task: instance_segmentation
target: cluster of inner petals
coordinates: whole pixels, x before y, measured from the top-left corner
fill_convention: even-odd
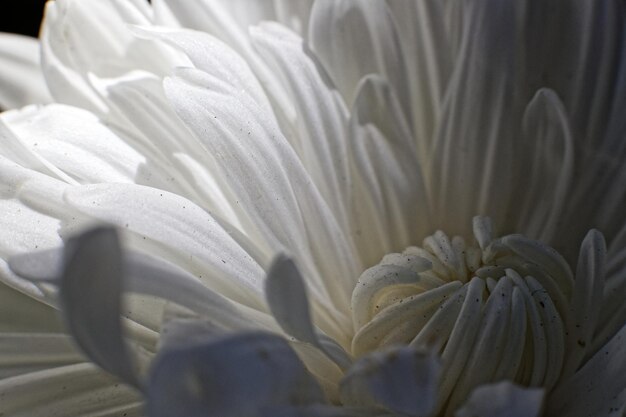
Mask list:
[[[440,355],[443,367],[438,396],[438,414],[447,415],[466,399],[472,390],[482,384],[507,379],[522,385],[550,388],[557,382],[563,367],[567,312],[573,284],[572,272],[564,259],[551,248],[520,235],[510,235],[493,239],[490,219],[477,216],[473,222],[476,244],[470,244],[460,237],[450,237],[440,231],[424,239],[422,247],[409,247],[404,252],[385,255],[379,264],[365,271],[359,279],[352,296],[352,308],[355,333],[352,344],[352,354],[359,356],[394,345],[408,345],[429,350]]]

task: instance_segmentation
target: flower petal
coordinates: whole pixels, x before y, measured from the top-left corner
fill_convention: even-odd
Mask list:
[[[67,243],[66,260],[60,290],[64,316],[70,330],[81,348],[94,362],[112,374],[131,384],[138,386],[139,382],[122,336],[122,331],[120,318],[122,285],[122,269],[121,252],[116,232],[106,227],[89,231]]]
[[[309,343],[320,349],[332,360],[343,369],[347,369],[352,361],[349,355],[340,346],[330,338],[326,338],[324,344],[316,333],[312,321],[304,281],[293,261],[284,255],[279,255],[273,262],[268,272],[265,284],[265,292],[270,309],[276,320],[286,333],[301,341]],[[320,321],[328,317],[326,311],[317,311],[318,315],[322,316]]]
[[[436,402],[440,365],[434,354],[425,354],[409,347],[400,347],[382,352],[376,352],[363,358],[356,362],[343,379],[340,386],[340,392],[342,403],[346,405],[359,406],[374,406],[405,415],[417,417],[431,415]]]
[[[373,75],[365,77],[359,85],[350,121],[350,133],[348,139],[352,179],[347,201],[350,210],[351,228],[354,239],[365,264],[372,265],[379,261],[382,254],[400,251],[423,238],[429,232],[430,210],[423,174],[412,136],[397,99],[387,82]]]
[[[437,123],[440,117],[442,100],[452,69],[453,58],[455,54],[451,32],[460,29],[460,25],[449,25],[446,19],[446,8],[457,5],[452,2],[446,3],[434,1],[387,1],[388,6],[391,11],[396,24],[402,55],[407,67],[408,84],[402,87],[409,91],[410,103],[410,114],[406,119],[412,122],[412,130],[417,140],[421,164],[425,164],[432,153],[433,139]]]
[[[39,44],[35,38],[14,34],[0,33],[0,108],[8,109],[20,107],[29,104],[49,102],[51,99],[44,81],[39,62]]]
[[[102,221],[112,223],[131,232],[131,243],[180,266],[200,278],[210,287],[234,300],[262,309],[260,302],[263,271],[257,263],[242,249],[210,214],[183,197],[153,188],[128,184],[100,184],[85,186],[66,191],[65,197],[69,205],[86,214]]]
[[[524,138],[524,146],[528,149],[520,154],[528,159],[520,162],[525,168],[519,179],[519,186],[515,189],[520,190],[518,212],[518,224],[517,231],[529,237],[545,242],[552,242],[559,218],[562,214],[573,175],[574,161],[574,148],[573,137],[565,109],[559,98],[552,90],[540,89],[527,107],[523,118]]]
[[[269,115],[258,112],[258,106],[245,93],[228,87],[225,83],[197,70],[186,70],[177,78],[166,80],[165,90],[177,113],[208,150],[217,157],[215,169],[223,173],[227,182],[223,185],[248,217],[240,219],[244,228],[252,238],[274,251],[281,251],[287,247],[303,270],[315,301],[322,303],[332,302],[332,307],[338,311],[337,318],[349,329],[347,305],[358,268],[353,248],[335,221],[335,217],[317,190],[295,154]],[[314,229],[305,224],[316,224]]]
[[[488,216],[505,231],[513,231],[512,217],[509,212],[511,204],[516,204],[513,182],[515,171],[525,168],[517,164],[518,147],[522,146],[515,129],[524,104],[524,98],[516,92],[518,83],[516,70],[519,58],[515,45],[518,34],[516,19],[520,14],[521,2],[493,0],[489,1],[464,3],[464,13],[463,40],[442,106],[442,113],[429,166],[432,176],[429,182],[434,214],[438,214],[435,226],[444,230],[449,234],[471,238],[468,219],[476,215]]]
[[[126,413],[128,417],[138,417],[143,415],[140,397],[132,389],[98,369],[90,363],[78,363],[20,375],[0,380],[0,396],[3,400],[0,404],[0,413],[13,416],[44,417],[56,416],[77,417],[91,415],[101,417],[113,417]]]
[[[586,236],[581,245],[576,274],[575,284],[571,302],[570,325],[567,331],[567,355],[564,365],[562,377],[566,378],[572,375],[579,367],[585,354],[589,352],[590,346],[598,321],[602,301],[605,278],[606,245],[603,235],[593,228]]]
[[[388,80],[399,100],[407,118],[411,118],[407,94],[408,77],[395,22],[386,2],[364,2],[357,0],[350,0],[338,2],[330,0],[317,0],[312,8],[308,41],[323,65],[329,72],[331,77],[347,103],[352,103],[356,96],[357,84],[367,74],[377,74]]]
[[[250,30],[254,46],[276,72],[295,106],[298,117],[294,122],[294,135],[286,135],[315,184],[330,207],[340,226],[347,230],[346,196],[350,182],[347,160],[348,145],[346,136],[347,116],[347,108],[320,72],[319,66],[312,56],[306,53],[306,46],[303,40],[294,33],[277,24],[265,23]]]
[[[494,384],[481,386],[475,389],[470,396],[467,402],[455,413],[455,417],[472,417],[476,416],[487,417],[540,417],[541,415],[544,394],[542,389],[532,388],[523,388],[506,381]]]
[[[548,403],[548,415],[566,415],[570,417],[582,417],[591,415],[599,417],[610,416],[622,409],[626,403],[626,326],[623,325],[619,332],[570,378],[564,381],[551,393]]]
[[[76,349],[70,336],[60,333],[37,333],[26,332],[22,333],[0,333],[0,379],[66,365],[84,362],[84,358]]]
[[[289,405],[302,405],[324,402],[321,390],[284,339],[270,334],[258,333],[243,333],[185,348],[168,350],[158,357],[152,369],[148,393],[147,413],[154,417],[181,415],[192,417],[209,415],[230,416],[263,416],[274,407]]]
[[[55,104],[36,108],[32,107],[18,111],[4,113],[3,118],[9,125],[11,130],[15,133],[29,150],[80,183],[105,182],[136,182],[148,184],[166,184],[158,171],[146,169],[146,159],[125,140],[99,121],[94,115],[83,110],[63,105]]]

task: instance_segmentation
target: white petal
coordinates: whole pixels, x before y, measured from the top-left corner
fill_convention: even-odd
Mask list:
[[[110,78],[122,75],[131,70],[144,69],[157,73],[166,74],[174,61],[171,54],[151,42],[136,39],[127,24],[145,25],[149,22],[137,6],[122,2],[112,2],[64,0],[47,3],[45,13],[45,17],[41,32],[42,52],[42,64],[47,83],[56,101],[78,106],[99,114],[107,113],[108,107],[104,98],[93,86],[88,78],[88,74],[100,78]]]
[[[473,391],[468,400],[454,415],[457,417],[472,417],[476,416],[487,417],[541,417],[542,405],[544,395],[543,390],[535,388],[523,388],[506,381],[495,384],[480,386]]]
[[[112,374],[138,387],[137,375],[123,339],[120,317],[122,287],[122,268],[121,251],[116,233],[113,229],[100,228],[91,230],[68,242],[65,265],[60,289],[63,312],[70,331],[83,351],[97,364]]]
[[[323,402],[322,392],[285,340],[273,335],[260,333],[243,333],[191,347],[166,351],[157,360],[152,370],[148,395],[147,413],[154,417],[217,415],[226,417],[233,416],[263,416],[262,411],[285,405],[302,405]]]
[[[51,100],[39,65],[39,44],[35,38],[13,34],[1,33],[0,38],[0,108],[7,109],[15,108],[34,103],[46,103]]]
[[[2,400],[0,407],[0,412],[14,417],[49,417],[53,416],[76,417],[90,416],[99,417],[114,417],[126,413],[130,417],[141,417],[141,399],[134,391],[89,363],[82,363],[58,367],[8,378],[0,381],[0,396]]]
[[[306,169],[342,227],[347,231],[347,193],[350,182],[349,168],[347,162],[348,145],[346,136],[347,118],[347,108],[320,71],[315,59],[305,52],[305,43],[296,34],[277,24],[266,23],[250,29],[254,46],[276,72],[295,106],[298,116],[293,125],[294,135],[286,135]]]
[[[267,315],[234,303],[206,287],[199,279],[175,264],[171,264],[163,259],[131,250],[126,250],[122,259],[124,272],[123,291],[151,296],[172,302],[194,312],[221,329],[233,330],[263,328],[274,329],[276,326],[267,326],[270,320]],[[63,252],[61,248],[26,253],[10,258],[9,262],[11,270],[23,278],[35,282],[46,282],[59,285],[63,270]],[[127,305],[129,300],[125,300],[124,315],[146,326],[146,320],[136,317],[139,312],[153,317],[144,317],[157,324],[149,327],[159,330],[163,313],[162,307],[155,310],[148,299],[142,299],[137,307],[140,311],[136,311]]]
[[[3,119],[7,121],[11,129],[31,151],[65,173],[78,182],[142,182],[147,177],[159,177],[157,172],[140,173],[147,161],[144,157],[117,135],[97,120],[95,116],[83,110],[67,106],[54,104],[46,107],[31,108],[2,115]]]
[[[479,215],[490,216],[502,230],[510,230],[515,226],[511,224],[510,204],[518,204],[512,189],[515,171],[525,168],[516,164],[516,155],[520,142],[514,129],[522,100],[516,95],[516,52],[518,5],[515,1],[490,1],[464,4],[465,8],[463,16],[465,24],[463,41],[442,107],[440,126],[437,132],[429,167],[432,176],[429,182],[434,214],[439,214],[435,226],[452,235],[457,234],[466,238],[470,237],[469,220],[472,216]]]
[[[84,186],[66,192],[66,199],[69,205],[94,218],[114,224],[131,232],[133,245],[148,248],[149,252],[177,264],[198,277],[208,286],[233,299],[249,305],[261,307],[260,301],[263,272],[259,265],[238,245],[211,215],[185,198],[153,188],[128,184],[103,184]]]
[[[450,5],[435,1],[388,1],[387,4],[393,15],[400,40],[400,45],[403,58],[407,65],[408,85],[404,86],[410,93],[410,111],[413,123],[412,130],[415,134],[420,153],[421,162],[424,164],[431,155],[433,138],[436,125],[440,117],[441,107],[446,86],[452,70],[452,62],[455,55],[453,48],[450,32],[461,29],[456,25],[447,26],[445,18],[445,8]]]
[[[285,93],[284,89],[278,82],[276,77],[264,61],[253,48],[249,39],[247,29],[238,23],[238,17],[231,14],[229,8],[230,2],[225,3],[218,0],[205,0],[198,2],[188,2],[182,3],[176,0],[164,0],[178,20],[186,27],[206,32],[219,38],[236,51],[246,60],[257,77],[271,95],[280,113],[290,121],[296,117],[295,112]],[[255,8],[259,2],[253,2],[250,7]]]
[[[331,339],[327,339],[325,344],[320,340],[313,325],[305,286],[302,277],[293,261],[284,255],[279,255],[273,262],[268,272],[265,284],[265,292],[270,309],[276,320],[286,333],[301,341],[309,343],[321,350],[343,369],[347,369],[352,361],[349,355],[335,342]],[[325,312],[318,312],[323,321]]]
[[[521,192],[518,197],[518,224],[517,231],[527,236],[545,242],[553,241],[555,230],[563,209],[573,174],[574,162],[574,149],[573,139],[565,109],[558,96],[551,90],[543,89],[538,91],[526,109],[523,122],[524,130],[524,145],[526,149],[520,155],[528,158],[520,163],[526,167],[519,179],[520,183],[516,189]]]
[[[269,115],[258,112],[258,107],[245,93],[234,91],[222,82],[196,70],[187,70],[178,78],[166,80],[165,89],[176,111],[207,149],[216,156],[216,169],[223,173],[227,182],[222,187],[232,193],[231,199],[241,206],[248,219],[241,219],[244,229],[253,239],[262,242],[277,252],[286,246],[293,254],[311,286],[312,295],[317,302],[332,300],[335,308],[347,317],[337,317],[348,325],[346,307],[358,269],[353,250],[335,221],[334,216],[321,197],[294,153]],[[323,259],[323,262],[312,263],[312,259]],[[316,228],[309,228],[305,224],[315,224]]]
[[[345,405],[382,407],[387,410],[410,416],[430,416],[436,401],[440,365],[435,355],[421,353],[413,348],[402,347],[387,351],[374,353],[363,358],[356,362],[343,379],[340,386],[342,403]]]
[[[567,331],[567,356],[564,366],[562,378],[566,378],[572,375],[578,368],[585,355],[589,350],[598,321],[602,301],[605,278],[606,245],[602,234],[593,228],[587,235],[581,245],[576,274],[575,284],[571,302],[570,325]]]
[[[49,332],[62,332],[63,326],[56,310],[14,289],[3,283],[0,283],[0,332],[12,333],[17,332],[34,332],[38,333]]]
[[[548,411],[549,415],[562,415],[570,417],[581,417],[593,415],[599,417],[609,416],[623,408],[626,403],[626,326],[622,325],[621,330],[579,370],[569,379],[561,383],[555,391],[549,396]]]
[[[27,332],[23,333],[0,333],[0,379],[61,366],[82,362],[86,359],[77,350],[70,336],[60,333],[36,333]]]
[[[350,123],[349,152],[352,174],[352,179],[347,201],[350,212],[352,234],[365,265],[376,264],[383,253],[398,252],[420,240],[430,231],[430,218],[429,205],[421,167],[412,137],[398,101],[387,83],[377,76],[367,76],[359,85]]]
[[[338,2],[330,0],[319,0],[314,3],[311,15],[308,41],[322,63],[329,72],[331,77],[348,104],[352,103],[356,95],[357,85],[363,76],[374,73],[380,75],[388,81],[402,104],[402,110],[409,119],[412,115],[409,110],[407,82],[408,78],[395,23],[386,2],[364,2],[357,0],[350,0]]]

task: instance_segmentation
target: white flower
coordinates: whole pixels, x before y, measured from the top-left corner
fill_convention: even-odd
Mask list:
[[[1,330],[0,413],[7,415],[142,415],[142,394],[150,416],[553,416],[622,415],[626,398],[626,260],[624,111],[626,107],[624,6],[617,0],[547,4],[537,1],[319,1],[309,2],[59,0],[48,3],[41,38],[42,70],[55,104],[8,111],[0,117],[0,171],[3,215],[0,226],[2,298],[18,302],[3,305],[2,323],[10,324],[19,308],[31,319]],[[78,354],[50,315],[49,305],[62,311],[68,331],[89,359]],[[5,37],[3,50],[15,52],[17,44]]]

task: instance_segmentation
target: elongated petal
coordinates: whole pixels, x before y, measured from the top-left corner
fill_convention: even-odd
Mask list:
[[[247,221],[242,220],[247,231],[276,251],[286,247],[293,253],[311,285],[312,295],[318,303],[331,300],[339,312],[346,314],[345,307],[352,287],[351,278],[355,276],[358,269],[351,246],[289,145],[268,115],[257,112],[257,106],[243,93],[232,89],[202,72],[188,70],[181,74],[181,78],[166,80],[165,86],[166,92],[178,114],[208,150],[219,157],[215,168],[224,173],[228,182],[224,184],[247,215]],[[310,224],[317,224],[315,229],[305,227],[304,218]],[[325,259],[314,266],[311,259]]]
[[[304,367],[286,341],[277,336],[260,333],[244,333],[187,348],[167,350],[157,359],[151,373],[148,397],[147,412],[154,417],[181,415],[196,417],[211,415],[230,416],[263,416],[262,412],[281,405],[301,405],[324,402],[320,388]]]
[[[83,362],[85,359],[75,347],[70,336],[62,333],[37,333],[26,332],[22,333],[0,333],[0,379],[61,366]]]
[[[518,210],[518,226],[516,230],[530,237],[549,243],[553,240],[558,221],[566,204],[574,169],[574,147],[573,136],[565,109],[558,96],[551,90],[541,89],[527,106],[523,119],[524,133],[524,145],[527,149],[520,156],[528,158],[520,163],[526,167],[519,179],[519,185],[516,189],[522,192],[518,198],[521,204]]]
[[[116,233],[111,229],[102,228],[89,231],[69,243],[66,253],[66,262],[60,288],[64,315],[69,328],[79,345],[94,362],[112,374],[127,382],[137,386],[139,382],[136,377],[135,370],[123,340],[120,317],[121,303],[122,268],[121,253]]]
[[[544,395],[543,390],[535,388],[523,388],[515,385],[509,382],[501,382],[496,384],[482,386],[475,389],[470,396],[467,402],[455,413],[455,417],[471,417],[475,416],[488,417],[540,417],[543,408],[542,404]]]
[[[433,410],[436,400],[440,364],[434,355],[425,354],[408,347],[402,347],[383,352],[378,352],[367,356],[356,362],[346,375],[341,384],[341,396],[343,404],[357,406],[377,406],[395,412],[410,416],[429,416]]]
[[[451,32],[459,30],[461,26],[456,24],[448,25],[446,19],[446,8],[456,2],[420,1],[386,1],[396,23],[403,59],[407,67],[408,85],[404,86],[409,92],[411,117],[406,118],[411,121],[422,164],[431,156],[434,134],[441,111],[441,104],[452,69],[453,57],[456,55],[454,51]]]
[[[69,204],[84,213],[102,221],[112,223],[133,233],[134,241],[138,246],[147,245],[151,250],[169,260],[180,265],[213,288],[231,298],[253,306],[259,306],[262,270],[228,234],[215,220],[211,215],[185,198],[153,188],[127,184],[101,184],[81,187],[67,192],[66,199]]]
[[[452,234],[470,237],[467,219],[475,215],[488,215],[504,230],[511,230],[515,226],[510,224],[509,205],[514,202],[513,184],[515,170],[523,168],[515,163],[520,143],[515,130],[525,98],[517,93],[517,76],[522,76],[515,71],[520,58],[516,48],[518,23],[516,19],[520,12],[521,2],[493,1],[464,3],[462,44],[442,105],[441,123],[436,135],[431,162],[428,168],[431,172],[430,191],[434,208],[433,212],[440,214],[435,225]]]
[[[571,323],[568,332],[568,350],[563,372],[563,377],[569,377],[576,371],[585,355],[590,349],[593,335],[596,328],[601,308],[605,278],[606,245],[602,234],[596,230],[590,230],[581,245],[577,268],[575,284],[571,304]]]
[[[36,39],[20,35],[1,33],[0,38],[0,109],[9,109],[35,103],[46,103],[51,100],[39,65],[39,45]]]
[[[76,181],[83,183],[102,182],[114,182],[165,183],[159,172],[145,170],[146,159],[129,144],[97,120],[95,116],[83,110],[63,105],[54,104],[49,106],[37,108],[31,107],[18,112],[3,113],[3,118],[9,125],[11,129],[23,142],[25,146]]]
[[[581,417],[591,415],[601,417],[610,416],[622,409],[626,403],[626,326],[623,325],[617,334],[601,349],[579,370],[569,379],[561,383],[557,389],[550,395],[548,403],[548,412],[552,415],[565,415],[573,417]]]
[[[402,104],[402,110],[406,117],[411,118],[408,106],[408,78],[396,26],[386,2],[365,2],[354,0],[336,2],[329,0],[317,0],[312,8],[308,41],[322,63],[329,72],[335,84],[349,105],[355,100],[358,82],[367,74],[378,74],[387,79]]]
[[[93,85],[89,79],[88,73],[97,78],[108,78],[120,76],[132,70],[143,69],[162,74],[167,73],[175,60],[171,54],[154,44],[134,37],[127,24],[145,25],[150,22],[137,5],[141,3],[62,0],[47,3],[41,33],[42,55],[42,64],[47,84],[55,100],[59,102],[78,106],[102,115],[108,112],[107,100]]]
[[[3,414],[19,417],[48,417],[56,415],[71,417],[80,417],[90,415],[101,417],[114,417],[126,413],[128,417],[138,417],[142,415],[141,408],[141,400],[138,394],[131,389],[89,363],[80,363],[71,365],[62,366],[0,380],[0,395],[2,399],[0,410]]]
[[[351,232],[365,264],[370,265],[379,261],[382,253],[398,252],[423,238],[429,230],[430,210],[422,169],[407,121],[403,116],[400,104],[388,83],[378,76],[368,76],[359,84],[356,98],[350,120],[349,151],[352,179],[347,201],[351,223]]]
[[[330,207],[340,226],[347,230],[346,195],[351,181],[347,163],[348,144],[346,135],[347,119],[347,108],[320,71],[317,62],[306,51],[304,41],[294,33],[277,24],[267,23],[251,29],[251,34],[254,46],[276,71],[291,98],[298,115],[293,127],[295,135],[286,135],[315,184]]]
[[[270,309],[273,315],[286,333],[301,341],[309,343],[320,349],[344,370],[351,364],[351,358],[338,344],[331,339],[326,339],[327,344],[322,343],[313,326],[309,304],[306,292],[305,284],[296,266],[290,258],[280,254],[273,262],[268,272],[265,285],[265,292]],[[319,316],[328,312],[318,312]],[[327,318],[322,315],[322,319]]]

